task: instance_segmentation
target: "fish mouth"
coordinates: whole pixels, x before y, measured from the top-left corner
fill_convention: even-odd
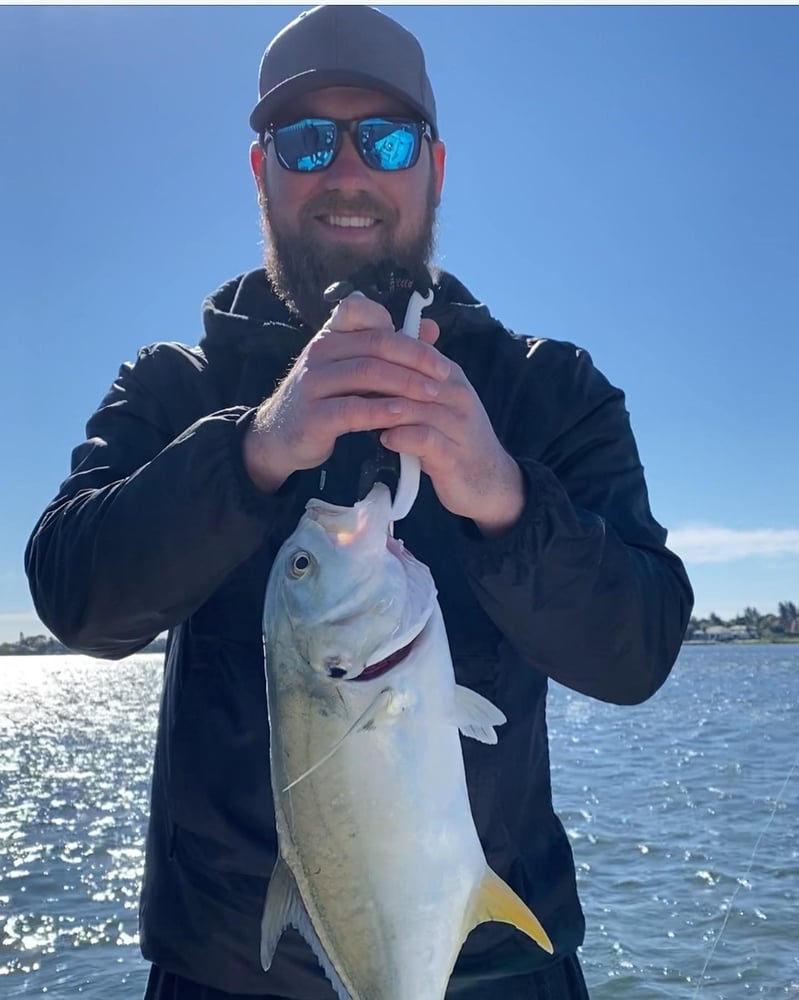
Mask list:
[[[387,657],[367,667],[357,676],[349,679],[353,681],[364,681],[373,679],[384,674],[404,660],[407,657],[418,638],[418,635],[410,642]]]

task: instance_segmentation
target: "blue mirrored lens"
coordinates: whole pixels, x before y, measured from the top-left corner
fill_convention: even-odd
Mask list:
[[[333,160],[336,149],[337,128],[330,120],[307,118],[276,130],[274,136],[276,154],[286,168],[293,171],[310,172],[326,168]]]
[[[334,161],[340,144],[339,127],[349,127],[352,131],[359,153],[365,164],[374,170],[395,171],[409,168],[417,161],[422,135],[422,127],[419,122],[409,121],[400,122],[379,118],[347,122],[315,118],[305,118],[272,131],[277,156],[284,168],[297,172],[311,172],[325,169]]]
[[[360,122],[359,136],[362,155],[366,164],[372,168],[387,171],[406,169],[415,162],[420,136],[420,126],[416,123],[399,123],[378,119],[373,119]]]

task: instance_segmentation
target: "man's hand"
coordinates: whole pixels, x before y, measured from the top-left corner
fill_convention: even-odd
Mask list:
[[[337,305],[327,323],[307,345],[273,395],[262,403],[244,443],[244,465],[256,485],[266,492],[275,492],[295,470],[317,467],[329,457],[339,435],[355,431],[372,430],[393,426],[411,402],[435,399],[452,366],[431,345],[439,335],[436,323],[423,319],[419,341],[395,333],[388,310],[357,292]]]
[[[276,391],[260,407],[244,443],[244,463],[255,485],[271,494],[296,470],[316,467],[328,458],[339,435],[354,431],[385,429],[380,440],[390,449],[418,456],[443,505],[451,512],[472,519],[484,534],[496,534],[511,526],[520,516],[524,501],[522,475],[516,463],[501,446],[479,399],[460,368],[433,348],[440,332],[433,320],[422,320],[419,341],[394,332],[389,314],[382,306],[356,292],[338,305],[324,327],[308,344]]]

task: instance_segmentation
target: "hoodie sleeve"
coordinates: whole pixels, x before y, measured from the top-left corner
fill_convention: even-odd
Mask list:
[[[622,704],[643,702],[661,686],[676,660],[693,605],[693,593],[680,559],[666,548],[666,533],[651,514],[644,475],[622,394],[595,369],[588,354],[565,344],[541,341],[522,364],[516,392],[506,394],[504,424],[510,428],[504,444],[519,463],[525,479],[526,504],[518,524],[500,537],[484,540],[469,522],[462,535],[462,563],[477,597],[498,628],[533,665],[566,686],[605,701]]]
[[[218,401],[211,389],[203,355],[175,344],[160,344],[142,351],[134,365],[126,364],[87,426],[87,440],[73,451],[71,473],[34,528],[24,557],[34,603],[42,620],[65,645],[79,652],[116,659],[143,647],[159,633],[186,619],[219,585],[231,570],[255,551],[264,540],[280,500],[257,492],[246,473],[241,454],[241,437],[254,411],[244,406],[212,412]]]

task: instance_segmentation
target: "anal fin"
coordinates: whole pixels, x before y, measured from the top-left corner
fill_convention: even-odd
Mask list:
[[[486,866],[485,873],[475,897],[470,916],[470,922],[467,932],[479,924],[490,921],[497,921],[511,924],[529,937],[548,953],[553,954],[554,949],[550,939],[540,922],[519,896],[490,868]]]
[[[294,876],[283,858],[279,856],[268,885],[261,925],[261,941],[260,956],[263,969],[267,972],[271,966],[278,942],[285,928],[290,926],[296,929],[309,946],[331,984],[339,1000],[351,1000],[351,994],[346,988],[322,944],[299,894]]]
[[[279,855],[268,884],[261,926],[261,944],[260,955],[262,967],[266,972],[270,968],[278,942],[284,930],[291,922],[291,916],[296,888],[293,877],[282,857]]]

